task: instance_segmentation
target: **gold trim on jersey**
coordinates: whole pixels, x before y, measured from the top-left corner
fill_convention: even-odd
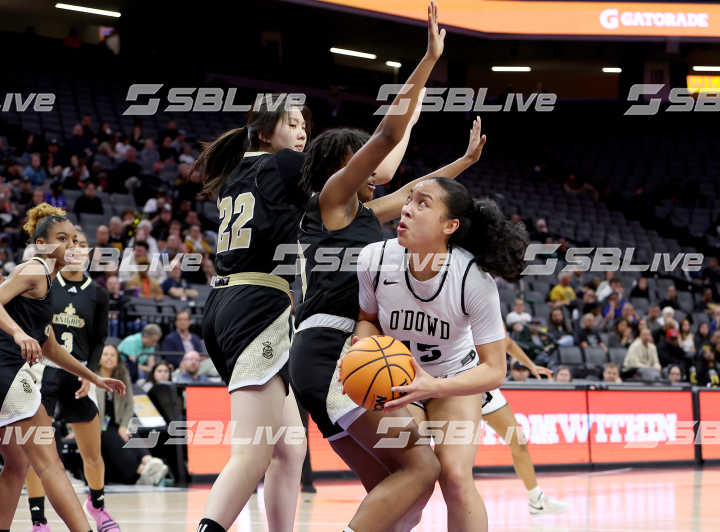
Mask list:
[[[231,286],[244,285],[250,285],[263,286],[280,290],[290,296],[290,286],[287,281],[278,276],[259,272],[244,272],[232,274],[227,276],[215,276],[210,284],[214,288],[223,288]]]

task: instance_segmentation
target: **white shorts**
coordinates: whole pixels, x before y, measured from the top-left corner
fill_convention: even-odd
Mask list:
[[[484,416],[495,412],[506,406],[508,403],[504,397],[499,388],[486,393],[491,397],[489,401],[483,405],[482,410],[482,415]]]
[[[31,418],[37,412],[41,402],[40,387],[40,382],[37,376],[37,370],[34,372],[26,362],[15,375],[0,407],[0,428],[24,419]],[[39,363],[35,366],[41,366]]]

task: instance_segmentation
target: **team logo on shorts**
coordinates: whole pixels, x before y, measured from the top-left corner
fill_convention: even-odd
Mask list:
[[[47,325],[44,331],[45,336],[47,336],[49,337],[51,333],[51,325]]]
[[[24,377],[20,382],[22,383],[24,392],[30,394],[32,393],[32,388],[28,382]]]
[[[270,360],[273,356],[273,350],[271,342],[267,341],[269,342],[263,342],[263,349],[262,353],[265,358]]]

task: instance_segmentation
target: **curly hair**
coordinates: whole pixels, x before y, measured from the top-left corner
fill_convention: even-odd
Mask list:
[[[59,223],[70,221],[66,216],[66,211],[60,208],[52,206],[46,203],[41,203],[28,211],[27,215],[28,219],[22,228],[27,232],[33,243],[39,238],[47,238],[49,233],[50,228]]]
[[[357,129],[343,128],[336,128],[325,131],[314,139],[309,146],[301,172],[300,186],[306,193],[311,194],[320,191],[328,180],[343,164],[347,158],[359,150],[369,140],[369,135],[365,132]]]
[[[478,267],[494,276],[502,278],[510,282],[518,281],[525,266],[524,254],[529,241],[528,234],[523,225],[511,223],[504,215],[496,202],[488,198],[474,199],[462,184],[454,180],[442,177],[433,178],[441,187],[445,193],[444,202],[447,209],[449,218],[457,218],[460,222],[459,228],[450,236],[448,244],[462,247],[474,255]]]

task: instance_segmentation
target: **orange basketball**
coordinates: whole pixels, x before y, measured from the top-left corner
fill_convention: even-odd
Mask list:
[[[399,398],[402,394],[392,391],[392,387],[410,384],[414,378],[414,370],[411,364],[412,355],[407,347],[399,341],[389,336],[372,336],[360,340],[352,346],[342,360],[340,375],[346,394],[357,404],[368,410],[383,410],[386,402]]]

